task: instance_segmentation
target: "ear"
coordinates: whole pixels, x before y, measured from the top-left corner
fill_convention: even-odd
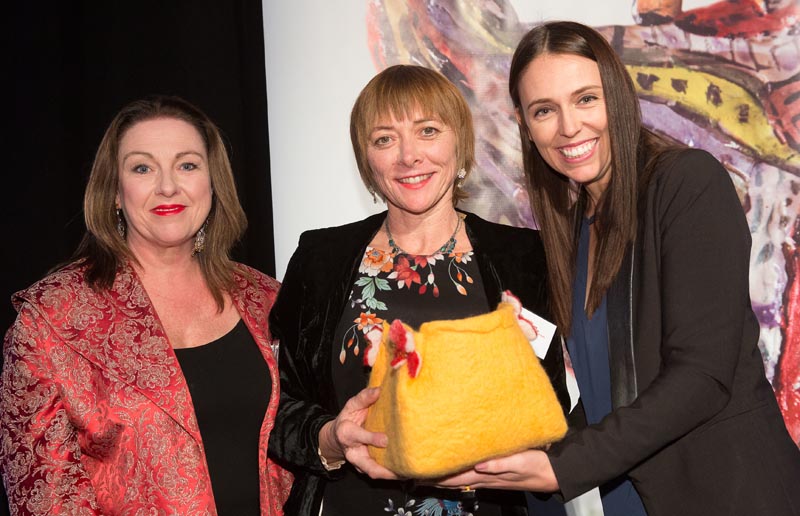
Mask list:
[[[527,136],[530,141],[533,142],[533,140],[530,134],[530,131],[524,119],[524,118],[520,112],[519,108],[515,108],[515,117],[519,126],[524,129]]]
[[[121,208],[120,197],[118,192],[115,197],[115,209],[119,209]]]
[[[518,125],[523,126],[524,126],[524,121],[521,115],[519,108],[515,108],[515,112],[514,110],[516,120],[517,120]]]

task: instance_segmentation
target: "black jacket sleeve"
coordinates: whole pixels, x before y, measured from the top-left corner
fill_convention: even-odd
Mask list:
[[[320,297],[309,282],[308,266],[304,263],[309,255],[308,244],[305,238],[301,236],[300,244],[290,260],[278,297],[270,314],[270,328],[274,338],[279,339],[279,368],[281,384],[280,403],[269,442],[269,451],[279,460],[293,466],[298,466],[323,476],[328,474],[321,464],[317,453],[319,431],[325,423],[335,418],[335,412],[325,407],[320,392],[323,387],[314,372],[314,363],[321,359],[320,344],[316,342],[319,332],[321,307],[314,301]]]

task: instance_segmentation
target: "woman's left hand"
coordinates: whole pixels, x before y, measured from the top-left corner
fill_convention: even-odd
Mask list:
[[[436,481],[437,487],[452,488],[484,488],[514,490],[523,490],[541,492],[554,492],[559,490],[558,483],[546,453],[540,450],[528,450],[516,454],[479,463],[472,469],[459,474]]]

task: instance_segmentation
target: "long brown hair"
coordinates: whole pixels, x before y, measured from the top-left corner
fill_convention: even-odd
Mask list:
[[[586,308],[590,315],[595,311],[618,272],[629,245],[636,235],[639,170],[638,163],[639,151],[646,153],[659,138],[642,128],[639,104],[634,85],[623,63],[603,36],[590,27],[575,22],[551,22],[533,28],[520,40],[512,59],[509,78],[509,92],[519,116],[519,129],[523,152],[523,159],[532,209],[547,251],[548,274],[552,313],[562,333],[569,336],[572,320],[572,292],[576,255],[576,224],[586,203],[586,192],[549,166],[529,138],[520,97],[520,79],[531,61],[543,54],[577,55],[595,61],[599,69],[606,103],[612,172],[609,185],[596,207],[597,238],[593,264],[593,277]]]
[[[121,109],[110,123],[99,145],[84,196],[84,217],[87,230],[73,258],[87,264],[86,280],[93,288],[106,289],[111,287],[118,269],[127,260],[137,262],[118,230],[115,201],[119,186],[118,153],[121,140],[127,131],[139,122],[161,118],[171,118],[184,121],[192,125],[202,137],[207,151],[211,186],[213,190],[212,206],[207,220],[204,250],[196,255],[206,282],[220,311],[224,308],[223,292],[230,292],[234,286],[233,272],[235,266],[230,257],[230,250],[246,229],[246,217],[239,202],[232,171],[224,143],[218,128],[201,110],[181,98],[173,96],[154,96],[132,102]]]
[[[350,130],[351,140],[358,168],[363,182],[368,188],[381,194],[367,159],[367,150],[370,132],[381,116],[392,115],[399,118],[412,116],[411,110],[417,108],[426,116],[435,116],[454,131],[456,135],[457,166],[469,174],[474,163],[474,132],[472,116],[468,104],[456,86],[439,72],[417,65],[395,65],[385,69],[370,80],[360,93],[351,111]],[[453,195],[454,204],[466,197],[466,192],[456,186]]]

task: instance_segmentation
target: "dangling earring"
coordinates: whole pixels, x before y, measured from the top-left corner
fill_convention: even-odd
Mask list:
[[[192,252],[192,257],[204,251],[205,246],[206,230],[208,223],[208,218],[198,231],[196,235],[194,244]]]
[[[372,196],[373,202],[374,204],[378,204],[377,196],[375,191],[373,187],[372,186],[368,186],[368,193]]]
[[[463,186],[467,173],[465,169],[461,168],[457,173],[457,175],[456,188],[461,189]]]
[[[126,231],[125,226],[122,215],[122,211],[121,208],[116,208],[116,215],[117,221],[116,228],[120,238],[125,239],[125,235]]]

